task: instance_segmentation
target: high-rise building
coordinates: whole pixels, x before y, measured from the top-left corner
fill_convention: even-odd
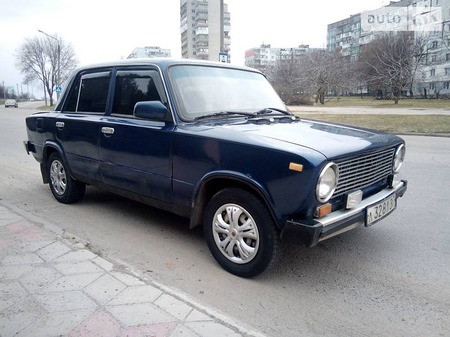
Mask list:
[[[228,11],[228,6],[221,0],[180,0],[180,25],[181,41],[182,57],[187,58],[219,61],[219,53],[229,53],[230,49],[230,14]]]

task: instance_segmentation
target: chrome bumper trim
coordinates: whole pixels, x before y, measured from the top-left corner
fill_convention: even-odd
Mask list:
[[[360,204],[356,207],[352,209],[348,210],[341,210],[333,212],[326,216],[316,221],[321,224],[322,224],[324,228],[335,223],[345,221],[345,219],[356,215],[364,211],[368,207],[379,202],[393,194],[395,194],[405,187],[406,185],[404,181],[397,181],[392,188],[387,188],[372,196],[366,199],[362,200]]]

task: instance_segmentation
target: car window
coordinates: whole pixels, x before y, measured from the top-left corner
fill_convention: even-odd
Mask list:
[[[118,71],[116,77],[112,114],[118,114],[133,115],[133,110],[136,103],[142,101],[161,101],[161,97],[159,93],[154,79],[158,77],[156,71],[138,71],[140,70],[130,71],[126,71]]]
[[[176,100],[182,119],[187,120],[192,120],[199,116],[207,115],[225,111],[235,111],[254,112],[269,107],[285,110],[284,104],[266,79],[262,74],[255,72],[229,68],[202,66],[181,65],[171,67],[169,73],[174,90]]]
[[[103,72],[99,73],[83,74],[73,86],[70,93],[64,110],[66,111],[89,112],[105,113],[106,109],[106,105],[110,80],[110,72]]]
[[[80,81],[79,77],[74,83],[67,98],[65,105],[63,109],[64,111],[75,112],[76,110],[78,100]]]

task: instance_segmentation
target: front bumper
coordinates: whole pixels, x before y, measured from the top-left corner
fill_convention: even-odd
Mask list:
[[[31,150],[30,151],[31,145],[31,143],[30,142],[25,140],[26,141],[23,141],[24,146],[27,153],[28,154],[29,154]]]
[[[309,223],[306,223],[294,220],[288,220],[283,229],[281,235],[282,240],[286,240],[301,243],[311,247],[317,245],[317,243],[362,225],[366,225],[366,220],[367,208],[378,203],[395,194],[397,199],[403,196],[407,189],[407,181],[404,180],[394,183],[393,187],[387,188],[372,196],[361,201],[359,205],[352,209],[335,211],[320,219],[313,220]]]

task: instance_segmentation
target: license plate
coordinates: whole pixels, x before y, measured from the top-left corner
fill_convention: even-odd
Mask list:
[[[393,195],[384,200],[379,203],[374,205],[367,208],[366,222],[366,226],[369,226],[382,219],[392,212],[396,207],[396,196],[394,193]]]

